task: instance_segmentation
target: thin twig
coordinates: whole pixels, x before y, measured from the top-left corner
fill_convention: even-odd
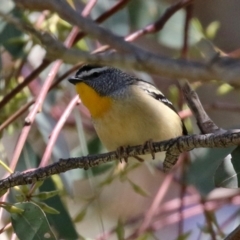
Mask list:
[[[166,10],[162,16],[156,21],[155,22],[148,25],[142,29],[136,31],[130,34],[124,38],[126,40],[124,41],[132,42],[141,37],[148,34],[152,34],[157,32],[161,30],[164,26],[165,24],[170,18],[174,14],[180,9],[187,6],[192,3],[193,0],[182,0],[172,5],[168,8]],[[107,45],[104,45],[94,51],[94,53],[102,52],[105,51],[111,47]]]
[[[180,217],[177,212],[179,209],[181,204],[179,198],[175,198],[159,206],[155,215],[155,221],[154,225],[156,231],[168,225],[173,224],[179,221]],[[202,213],[202,206],[199,202],[201,198],[198,193],[197,195],[184,196],[184,203],[183,218],[185,219],[190,218],[197,215]],[[236,199],[235,205],[239,205],[239,194],[237,191],[234,195],[224,196],[220,198],[212,198],[206,199],[206,204],[207,210],[215,211],[222,206],[227,203],[231,203],[232,198],[232,204],[234,199]],[[139,215],[127,220],[124,224],[124,226],[129,225],[135,225],[143,219],[143,214]],[[116,229],[115,228],[103,233],[96,238],[96,240],[106,240],[111,234],[115,233]],[[166,223],[166,214],[170,215],[169,216]]]
[[[179,10],[187,6],[193,2],[193,0],[182,0],[170,6],[164,13],[157,21],[153,23],[148,25],[142,29],[139,30],[133,33],[126,37],[125,38],[126,41],[131,41],[135,40],[140,37],[144,35],[149,34],[155,33],[161,30],[165,24],[172,16],[174,14]]]
[[[155,215],[157,207],[158,209],[163,199],[169,189],[170,185],[172,181],[173,176],[172,174],[168,174],[165,178],[161,185],[157,194],[153,201],[153,202],[146,214],[141,225],[137,230],[135,234],[138,236],[148,228],[151,222]],[[134,237],[134,234],[131,236]]]
[[[192,17],[193,9],[193,0],[189,5],[185,7],[186,13],[184,28],[183,41],[183,45],[181,53],[181,57],[187,59],[188,49],[188,40],[189,32],[190,22]]]
[[[202,198],[201,200],[202,207],[203,209],[203,213],[205,217],[207,225],[207,229],[211,237],[211,240],[216,240],[216,235],[213,228],[211,214],[213,213],[211,212],[208,210],[207,210],[205,202]]]
[[[77,96],[75,96],[70,102],[63,113],[62,113],[61,117],[57,123],[50,136],[50,138],[40,163],[39,167],[43,167],[47,165],[49,159],[52,153],[52,150],[59,134],[64,124],[68,117],[71,113],[76,104],[79,103],[79,97]]]
[[[2,131],[13,122],[25,112],[28,110],[31,105],[35,103],[35,100],[31,100],[31,101],[27,103],[20,108],[0,125],[0,132]]]

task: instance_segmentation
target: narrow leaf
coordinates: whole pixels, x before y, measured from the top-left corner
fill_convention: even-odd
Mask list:
[[[134,183],[129,179],[128,180],[134,191],[142,196],[147,197],[150,195],[142,188],[138,185]]]
[[[49,198],[53,197],[58,194],[59,194],[60,191],[59,190],[55,190],[53,191],[45,192],[41,192],[37,194],[31,195],[34,197],[38,198],[40,200],[45,200]]]
[[[46,213],[55,214],[59,214],[59,211],[52,207],[51,207],[45,203],[41,202],[39,202],[33,201]]]
[[[73,221],[76,223],[77,222],[81,222],[84,218],[87,212],[87,208],[85,208],[81,211],[80,211],[74,219]]]
[[[125,232],[124,231],[124,226],[120,218],[118,221],[118,222],[116,230],[115,229],[117,236],[118,240],[124,240],[125,239],[124,236]]]

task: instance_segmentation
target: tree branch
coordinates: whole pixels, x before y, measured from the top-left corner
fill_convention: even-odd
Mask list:
[[[56,10],[61,17],[65,17],[64,19],[74,24],[94,37],[106,43],[120,51],[126,53],[124,54],[94,55],[74,49],[68,49],[60,42],[56,40],[47,33],[37,31],[29,27],[25,27],[25,31],[28,30],[40,40],[46,49],[49,57],[53,60],[60,58],[66,62],[74,64],[80,61],[91,63],[97,63],[101,62],[103,65],[107,65],[121,67],[127,69],[135,69],[150,72],[148,73],[160,74],[167,77],[174,78],[186,78],[191,81],[201,80],[206,81],[215,80],[227,82],[236,86],[240,86],[240,61],[236,59],[224,58],[218,58],[210,63],[202,63],[193,61],[189,61],[181,59],[173,59],[156,55],[124,41],[122,38],[118,37],[94,23],[88,19],[81,17],[67,5],[65,9],[61,8],[62,0],[60,5],[56,5],[56,0],[52,0],[50,6],[51,4],[50,10],[57,6]],[[38,1],[27,1],[26,0],[16,3],[23,4],[29,7],[33,7],[33,2],[34,2],[35,9],[45,6],[46,7],[47,0]],[[11,18],[0,12],[0,16],[7,21]],[[20,22],[19,19],[15,21],[19,26]],[[69,17],[69,13],[72,14],[70,18]],[[92,33],[96,30],[95,34]],[[63,16],[63,11],[65,12]]]
[[[216,132],[221,131],[221,132],[225,132],[225,130],[219,128],[210,118],[207,114],[202,105],[198,97],[197,93],[193,90],[192,89],[190,85],[186,80],[182,86],[181,86],[185,98],[188,104],[188,105],[194,114],[194,115],[196,118],[198,127],[203,134]]]
[[[150,147],[144,145],[145,149],[143,151],[143,146],[141,145],[130,147],[127,149],[128,157],[151,153],[152,149],[155,153],[165,151],[169,154],[176,156],[183,152],[191,150],[195,148],[225,148],[238,145],[240,144],[240,130],[231,130],[224,133],[216,134],[196,135],[177,137],[179,138],[171,139],[166,141],[158,142],[153,143],[153,149],[148,148]],[[77,158],[61,159],[57,162],[45,167],[39,168],[35,170],[27,172],[21,172],[23,173],[16,172],[7,178],[0,180],[0,191],[3,192],[7,189],[18,185],[22,185],[35,183],[35,182],[44,180],[52,175],[57,174],[68,171],[73,169],[80,168],[87,169],[104,163],[113,161],[118,159],[118,155],[116,151],[102,154],[93,155]],[[167,162],[164,166],[165,171],[169,170]]]

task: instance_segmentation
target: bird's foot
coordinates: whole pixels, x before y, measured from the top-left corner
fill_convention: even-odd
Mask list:
[[[119,146],[121,147],[118,147],[116,151],[117,155],[118,158],[121,163],[122,163],[122,158],[127,164],[128,160],[128,156],[129,158],[128,151],[128,147],[124,146]]]
[[[146,148],[150,150],[150,154],[151,154],[153,161],[155,158],[155,153],[153,145],[153,140],[151,139],[147,141],[142,145],[142,152],[144,155],[145,151]]]

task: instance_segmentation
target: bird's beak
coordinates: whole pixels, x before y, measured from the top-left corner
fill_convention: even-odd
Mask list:
[[[68,80],[69,82],[75,85],[78,83],[82,82],[82,80],[78,78],[73,76],[74,77],[70,77]]]

